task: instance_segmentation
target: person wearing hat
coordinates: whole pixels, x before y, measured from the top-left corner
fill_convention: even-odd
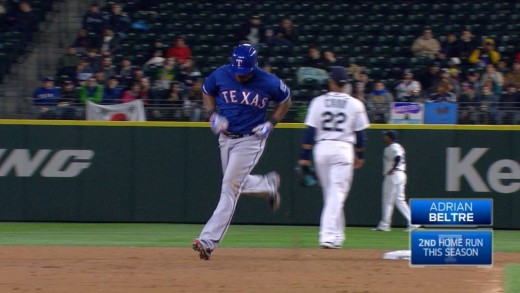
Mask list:
[[[419,227],[411,224],[411,214],[410,209],[405,199],[405,189],[407,180],[405,150],[398,140],[398,133],[393,130],[383,131],[383,140],[386,146],[383,153],[383,172],[384,178],[382,192],[382,217],[376,228],[372,229],[376,231],[390,231],[392,218],[394,207],[398,209],[405,218],[407,222],[407,227],[405,231],[409,232]]]
[[[492,38],[487,38],[482,41],[482,46],[474,49],[468,58],[469,63],[476,65],[481,68],[483,68],[488,64],[495,64],[501,59],[500,53],[496,50],[495,46],[495,42]]]
[[[55,108],[60,98],[60,93],[59,89],[55,87],[54,78],[49,76],[42,78],[42,85],[35,90],[32,95],[32,102],[34,106],[33,112],[36,117],[40,119],[55,119],[56,117]]]
[[[413,74],[411,69],[407,69],[403,71],[402,80],[398,83],[394,89],[396,94],[395,97],[397,102],[416,102],[420,98],[421,92],[421,84],[417,81],[413,79]]]
[[[267,140],[277,123],[284,118],[291,104],[291,90],[278,77],[265,71],[258,66],[258,53],[255,47],[250,44],[240,44],[233,49],[229,64],[218,67],[205,79],[202,88],[203,105],[208,114],[210,127],[212,131],[218,138],[223,175],[219,202],[215,210],[197,238],[193,240],[192,247],[202,260],[209,260],[212,254],[222,242],[231,222],[236,206],[241,195],[251,195],[262,196],[268,203],[272,212],[277,211],[280,206],[280,175],[275,170],[263,175],[251,173],[263,153]],[[266,115],[271,101],[275,107],[267,119]]]
[[[328,249],[340,249],[345,239],[345,221],[344,206],[350,190],[355,169],[361,168],[364,162],[365,135],[365,129],[369,127],[369,121],[364,104],[359,100],[345,93],[344,86],[350,81],[346,68],[338,66],[329,67],[328,92],[313,99],[310,104],[305,120],[306,128],[303,135],[301,149],[298,161],[298,170],[304,170],[310,168],[311,162],[311,152],[323,195],[323,206],[321,214],[319,234],[319,246]]]

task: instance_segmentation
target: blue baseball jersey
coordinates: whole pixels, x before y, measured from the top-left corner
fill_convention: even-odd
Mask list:
[[[224,116],[229,122],[228,131],[235,134],[246,134],[251,133],[253,128],[260,124],[265,122],[265,116],[271,100],[277,103],[285,103],[290,97],[290,90],[280,79],[258,67],[253,71],[253,76],[248,81],[241,83],[236,80],[234,75],[229,70],[230,65],[225,65],[220,67],[207,77],[203,86],[203,92],[214,97],[220,115]]]

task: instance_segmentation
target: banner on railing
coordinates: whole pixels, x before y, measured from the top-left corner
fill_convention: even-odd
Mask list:
[[[119,121],[146,121],[146,117],[144,108],[143,104],[141,100],[136,100],[134,101],[120,104],[108,105],[101,105],[88,101],[87,100],[86,113],[86,119],[89,120]]]
[[[457,124],[457,104],[453,103],[447,103],[444,102],[440,103],[429,103],[425,105],[425,124]]]
[[[389,123],[394,124],[422,124],[424,115],[424,107],[422,103],[404,102],[396,102],[392,104]]]

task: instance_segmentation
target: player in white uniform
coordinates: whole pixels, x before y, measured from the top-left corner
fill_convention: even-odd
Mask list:
[[[406,231],[411,231],[419,226],[411,225],[411,214],[410,209],[405,199],[405,189],[407,180],[406,169],[406,161],[405,150],[402,145],[398,143],[398,135],[394,130],[383,131],[383,140],[386,145],[383,156],[383,173],[384,177],[382,195],[382,218],[378,225],[374,230],[379,231],[391,231],[391,223],[394,207],[395,205],[407,221],[408,225]]]
[[[320,223],[319,243],[322,248],[340,248],[345,239],[344,229],[345,225],[344,204],[350,190],[353,176],[353,169],[362,167],[364,160],[365,129],[370,125],[363,103],[347,94],[342,90],[348,81],[347,71],[344,67],[334,66],[329,69],[329,78],[328,82],[329,92],[323,95],[316,97],[311,101],[305,121],[306,127],[302,143],[302,148],[298,163],[306,167],[311,164],[311,153],[313,149],[313,159],[319,181],[322,187],[324,205],[322,211]]]

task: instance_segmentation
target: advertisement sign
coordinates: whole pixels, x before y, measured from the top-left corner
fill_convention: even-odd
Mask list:
[[[394,124],[422,124],[424,115],[424,106],[422,103],[404,102],[396,102],[392,104],[390,114],[390,119],[389,123]]]
[[[444,102],[440,103],[429,103],[425,104],[424,109],[424,124],[457,124],[458,108],[456,103],[451,103]]]

